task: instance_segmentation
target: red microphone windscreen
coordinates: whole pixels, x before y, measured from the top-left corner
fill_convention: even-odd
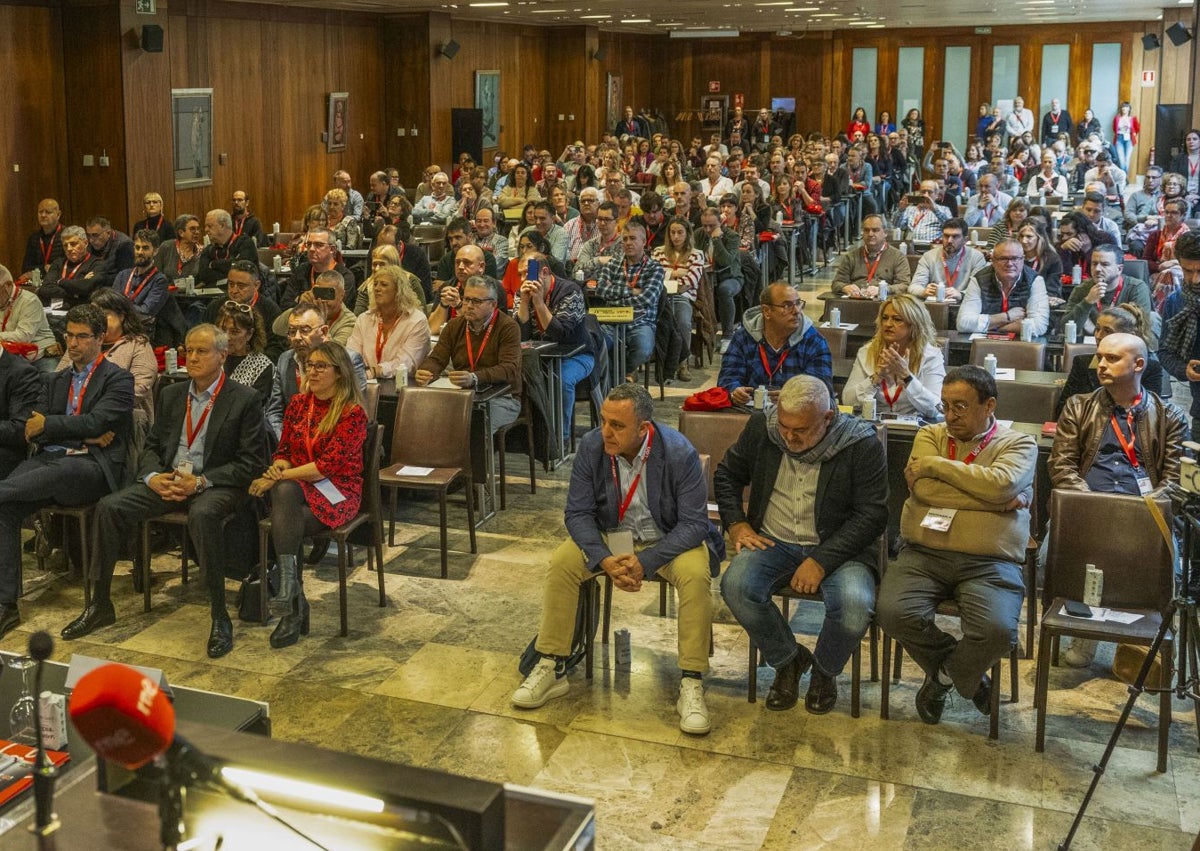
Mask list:
[[[70,697],[69,710],[73,723],[87,744],[101,757],[131,770],[139,768],[167,749],[174,738],[175,716],[173,706],[154,681],[132,668],[113,662],[92,670],[79,679]]]

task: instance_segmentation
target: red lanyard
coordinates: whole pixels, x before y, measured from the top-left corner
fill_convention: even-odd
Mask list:
[[[1006,292],[1001,285],[1002,311],[1003,313],[1007,314],[1009,310],[1009,297],[1011,293],[1011,288]]]
[[[19,287],[14,287],[14,291],[4,315],[2,322],[0,322],[0,332],[7,330],[7,326],[14,308],[16,299],[20,293]]]
[[[639,263],[636,272],[631,280],[628,280],[627,285],[630,289],[635,289],[638,280],[645,264],[645,258]],[[623,261],[623,272],[627,279],[628,277],[628,261]]]
[[[889,393],[888,384],[886,378],[881,381],[881,387],[885,401],[887,402],[889,409],[893,409],[895,402],[897,402],[902,394],[905,385],[903,382],[897,383],[894,397]],[[953,459],[954,455],[953,442],[951,445],[951,458]]]
[[[177,275],[182,277],[182,270],[185,262],[190,262],[195,257],[195,253],[186,261],[183,259],[181,250],[182,240],[176,240],[176,249],[178,258],[177,265]]]
[[[871,285],[877,269],[881,261],[882,253],[886,248],[886,244],[878,254],[873,265],[868,261],[867,257],[866,248],[863,249],[863,258],[866,271],[867,283]]]
[[[1197,174],[1197,171],[1200,166],[1200,162],[1194,162],[1189,156],[1189,176],[1194,178]]]
[[[185,419],[187,448],[190,450],[196,438],[202,430],[210,412],[214,405],[216,400],[224,385],[226,377],[222,371],[216,386],[198,421],[193,427],[191,414],[192,408],[192,395],[189,391],[186,406]]]
[[[163,220],[163,214],[159,214],[157,221],[152,223],[152,220],[148,215],[145,221],[145,228],[151,230],[157,231],[161,227]]]
[[[975,459],[987,446],[996,434],[998,427],[998,423],[994,422],[991,428],[976,447],[968,455],[963,458],[963,463],[968,465],[972,463]],[[950,437],[949,450],[949,460],[956,460],[957,451],[954,439]]]
[[[387,340],[399,319],[398,315],[386,326],[381,318],[376,331],[375,350],[376,364],[382,363],[383,358],[383,350]]]
[[[1122,274],[1119,278],[1118,283],[1112,294],[1112,301],[1109,303],[1114,306],[1117,304],[1120,294],[1124,284],[1124,278]]]
[[[63,269],[61,277],[63,279],[69,280],[73,279],[81,267],[89,261],[92,255],[91,256],[90,250],[86,257],[72,268],[68,274],[67,267],[70,261],[64,260]]]
[[[308,407],[306,427],[303,435],[309,462],[315,463],[314,449],[316,442],[316,438],[313,428],[313,418],[315,402],[315,396],[310,393],[310,398]]]
[[[62,225],[59,223],[47,242],[44,235],[39,235],[39,239],[42,256],[44,261],[43,266],[48,266],[49,264],[55,241],[62,229]]]
[[[790,351],[790,347],[785,346],[781,351],[779,358],[774,369],[770,368],[764,344],[760,342],[758,348],[760,359],[767,374],[767,383],[771,384],[774,376],[782,366],[786,359]]]
[[[498,317],[499,310],[494,310],[491,318],[489,321],[487,330],[480,345],[478,355],[473,351],[471,340],[471,330],[469,324],[466,325],[464,330],[467,353],[470,371],[474,372],[475,370],[478,357],[481,357],[489,339]]]
[[[637,468],[636,474],[627,493],[618,507],[618,522],[622,522],[624,517],[641,481],[643,471],[647,462],[653,442],[654,434],[653,425],[648,425],[648,434],[646,445]],[[620,485],[615,456],[610,456],[610,461],[614,485],[618,493],[620,492]]]
[[[235,218],[234,221],[236,225],[233,232],[233,240],[235,240],[242,235],[243,230],[247,216],[243,216],[239,219]]]
[[[1139,393],[1126,413],[1126,420],[1131,434],[1127,440],[1114,412],[1111,418],[1111,422],[1118,441],[1123,451],[1136,473],[1140,467],[1136,452],[1136,431],[1134,427],[1134,418],[1133,411],[1141,402],[1143,394]]]
[[[69,416],[76,416],[80,414],[84,397],[93,374],[100,361],[104,359],[105,355],[101,354],[92,363],[88,369],[87,375],[79,391],[78,397],[75,396],[73,379],[69,388],[68,407],[67,412]]]
[[[943,266],[947,287],[952,288],[954,287],[965,256],[965,247],[961,253],[954,269],[953,276],[950,272],[948,264],[943,253]]]
[[[130,285],[136,276],[131,272],[124,289],[124,295],[132,301],[135,301],[137,297],[147,284],[158,272],[157,267],[153,265],[150,270],[140,280],[139,284],[131,296],[130,291]]]

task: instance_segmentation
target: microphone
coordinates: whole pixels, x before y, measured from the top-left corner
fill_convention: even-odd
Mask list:
[[[54,788],[57,772],[47,756],[43,733],[41,710],[42,678],[45,660],[53,654],[54,644],[52,637],[45,631],[37,631],[30,637],[28,648],[30,657],[37,663],[33,709],[36,740],[36,757],[32,774],[33,779],[35,806],[35,823],[32,831],[44,837],[58,828],[58,822],[54,810]]]

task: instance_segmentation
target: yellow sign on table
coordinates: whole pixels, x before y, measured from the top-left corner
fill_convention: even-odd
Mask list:
[[[628,306],[594,307],[589,308],[588,312],[595,317],[598,322],[603,323],[614,323],[631,322],[634,317],[634,309],[632,305]]]

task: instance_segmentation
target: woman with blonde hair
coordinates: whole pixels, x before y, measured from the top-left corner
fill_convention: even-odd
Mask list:
[[[402,258],[399,250],[395,245],[381,244],[371,248],[370,263],[371,275],[384,266],[390,266],[400,270],[402,280],[412,292],[418,304],[423,306],[425,302],[424,291],[419,279],[402,267]],[[370,275],[358,288],[353,312],[357,315],[361,315],[375,308],[374,295]]]
[[[908,293],[893,294],[880,305],[876,333],[867,345],[860,348],[843,391],[842,402],[852,406],[874,398],[877,412],[918,416],[931,421],[939,419],[940,394],[946,370],[942,349],[936,345],[936,333],[928,311],[918,298]]]
[[[379,379],[394,379],[398,386],[403,386],[419,364],[425,360],[431,348],[430,329],[427,319],[414,293],[405,283],[399,265],[384,265],[374,271],[370,279],[375,301],[374,308],[357,317],[354,329],[347,344],[347,350],[360,354],[365,362],[367,375]]]
[[[327,220],[326,227],[331,231],[343,250],[355,250],[361,247],[363,236],[361,224],[357,218],[345,216],[345,209],[348,203],[348,195],[343,189],[335,188],[327,192],[324,199],[327,212]]]
[[[344,524],[358,513],[361,504],[363,449],[367,428],[367,419],[351,361],[344,347],[329,340],[314,347],[308,356],[303,391],[292,396],[285,412],[280,440],[270,466],[250,484],[249,493],[257,498],[271,492],[271,532],[280,568],[280,586],[270,603],[281,619],[269,639],[275,649],[295,644],[309,629],[309,605],[303,593],[299,554],[304,537],[318,535]]]

